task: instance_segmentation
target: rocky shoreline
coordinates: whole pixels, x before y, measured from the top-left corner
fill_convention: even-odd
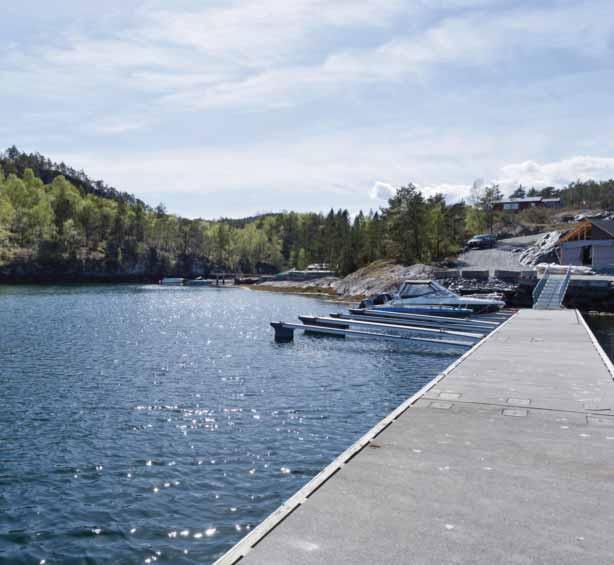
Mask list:
[[[307,281],[268,281],[251,286],[257,290],[303,294],[317,294],[345,300],[354,300],[358,301],[373,295],[397,290],[402,282],[409,279],[430,279],[438,271],[435,267],[422,264],[407,266],[400,265],[392,261],[380,260],[360,269],[343,278],[329,277]]]

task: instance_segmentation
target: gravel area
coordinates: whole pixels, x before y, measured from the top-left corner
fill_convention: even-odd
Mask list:
[[[495,270],[501,270],[522,271],[531,270],[531,268],[521,264],[519,260],[522,251],[527,247],[533,244],[542,234],[537,234],[529,236],[525,236],[499,240],[496,247],[492,249],[472,250],[458,255],[457,268],[461,269],[482,270],[490,270],[492,275]]]

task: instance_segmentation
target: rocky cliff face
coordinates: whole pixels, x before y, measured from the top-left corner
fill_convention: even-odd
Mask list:
[[[114,261],[74,260],[66,260],[52,264],[47,264],[34,261],[22,262],[16,262],[0,267],[0,283],[43,283],[66,282],[139,282],[153,280],[154,274],[148,272],[144,263],[137,263],[130,265],[120,265]]]
[[[153,263],[143,256],[133,261],[119,261],[101,254],[97,257],[63,259],[46,262],[29,258],[22,258],[0,266],[0,283],[41,283],[84,282],[156,282],[164,276],[170,276],[175,275],[190,278],[206,275],[210,272],[211,266],[201,259],[186,257],[173,266],[165,266],[160,263]]]

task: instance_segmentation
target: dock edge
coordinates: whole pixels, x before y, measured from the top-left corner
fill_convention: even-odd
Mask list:
[[[514,313],[484,338],[477,343],[420,389],[376,424],[353,444],[338,456],[307,483],[274,511],[250,532],[213,563],[213,565],[234,565],[246,556],[252,549],[313,495],[322,486],[348,463],[351,459],[357,455],[416,402],[504,327],[518,314]],[[600,356],[614,379],[614,367],[577,309],[576,314],[581,320]]]
[[[599,355],[606,368],[614,380],[614,365],[601,345],[593,332],[584,318],[580,311],[576,309],[575,311],[577,316],[587,332],[592,343]]]

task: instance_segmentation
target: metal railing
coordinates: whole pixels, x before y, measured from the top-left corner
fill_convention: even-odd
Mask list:
[[[559,298],[560,305],[562,305],[568,288],[570,283],[572,267],[568,266],[564,281],[563,280],[562,289]]]
[[[549,266],[547,266],[542,277],[538,282],[534,289],[532,294],[533,302],[533,307],[536,304],[547,281],[549,277]]]
[[[546,309],[561,308],[568,288],[570,283],[572,268],[571,266],[567,266],[563,277],[557,275],[553,280],[552,275],[547,268],[542,278],[536,286],[533,292],[533,308]],[[549,284],[551,280],[553,284]]]

